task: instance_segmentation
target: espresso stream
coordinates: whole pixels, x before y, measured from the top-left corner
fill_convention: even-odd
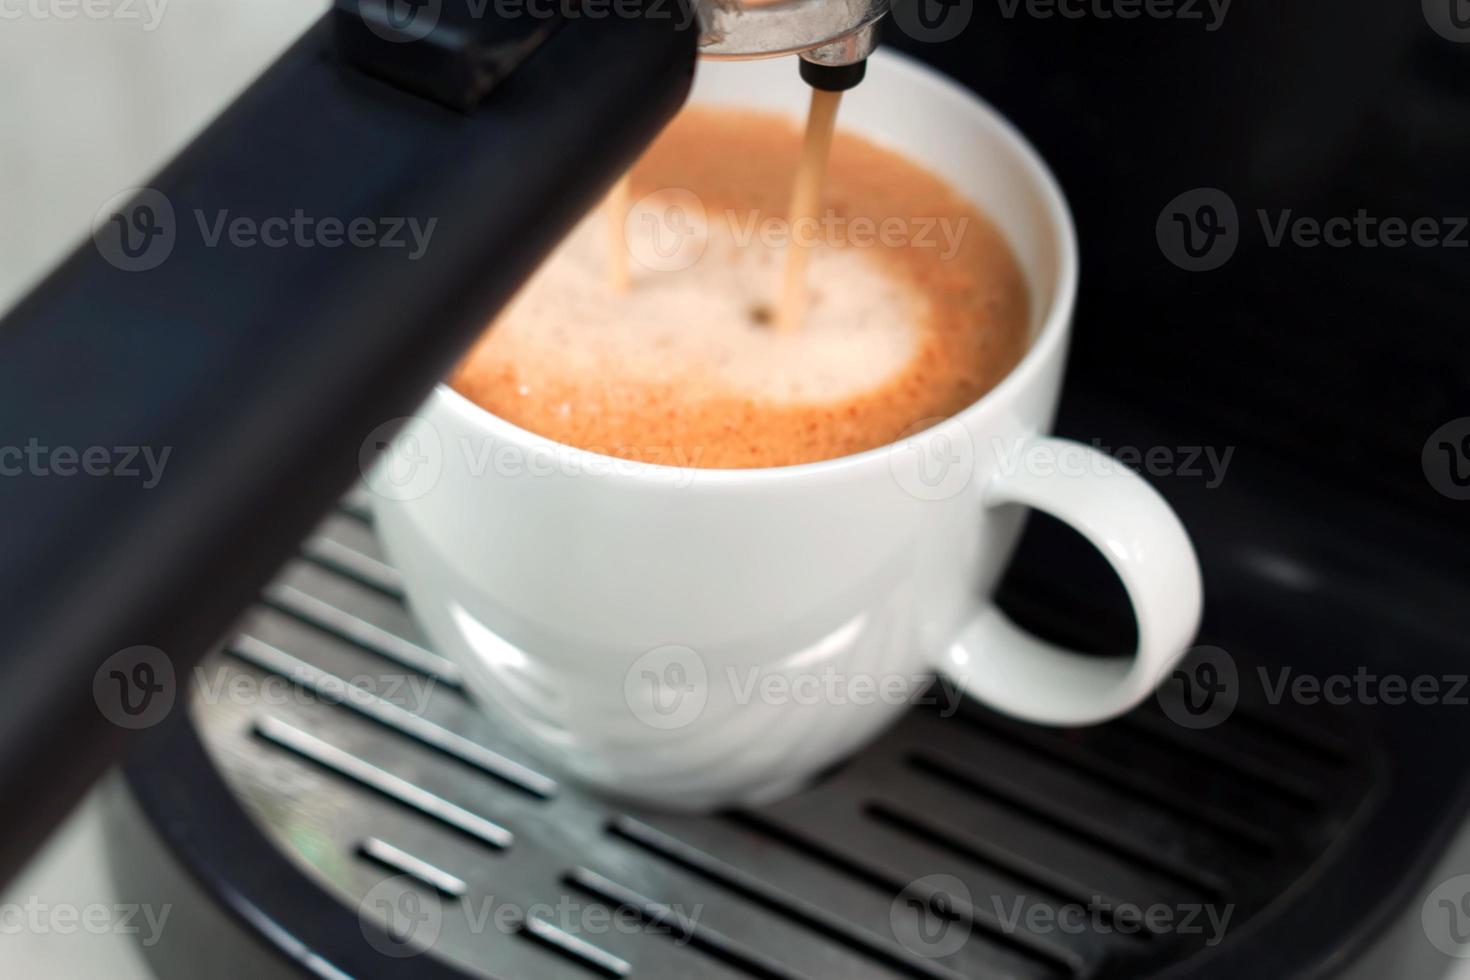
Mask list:
[[[842,93],[813,88],[806,128],[798,160],[787,218],[795,226],[809,227],[811,221],[820,217],[821,191],[835,131],[835,123]],[[807,277],[811,248],[799,242],[787,245],[782,291],[776,312],[777,329],[789,332],[799,329],[804,314],[807,294]]]
[[[802,132],[785,117],[745,110],[690,107],[676,118],[630,173],[626,243],[633,260],[626,288],[608,273],[616,241],[601,210],[576,227],[458,365],[450,381],[459,392],[507,421],[562,443],[624,458],[716,469],[779,466],[834,458],[878,447],[958,412],[998,383],[1019,361],[1027,344],[1028,295],[1018,261],[995,226],[941,179],[899,154],[842,130],[833,139],[816,220],[786,225]],[[791,236],[807,243],[806,296],[799,329],[777,330],[773,322]]]

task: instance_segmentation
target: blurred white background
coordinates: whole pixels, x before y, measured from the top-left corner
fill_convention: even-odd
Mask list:
[[[0,230],[0,308],[8,308],[49,267],[89,232],[93,215],[114,193],[141,184],[329,6],[327,0],[122,0],[6,0],[0,3]],[[114,11],[113,17],[87,17],[84,8]]]

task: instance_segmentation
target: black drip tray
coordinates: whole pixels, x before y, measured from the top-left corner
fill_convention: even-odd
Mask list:
[[[893,731],[803,792],[763,809],[699,818],[631,809],[602,800],[544,768],[465,698],[452,665],[428,649],[403,605],[397,574],[383,561],[360,500],[348,498],[242,622],[240,636],[204,665],[192,706],[192,723],[230,790],[294,867],[348,909],[390,928],[373,940],[384,965],[412,959],[415,941],[429,945],[425,956],[468,973],[501,977],[1085,978],[1150,975],[1240,943],[1249,923],[1281,900],[1376,797],[1377,754],[1340,719],[1241,703],[1221,725],[1190,729],[1154,701],[1122,720],[1093,729],[1063,730],[1024,726],[968,703],[953,712],[917,706]]]

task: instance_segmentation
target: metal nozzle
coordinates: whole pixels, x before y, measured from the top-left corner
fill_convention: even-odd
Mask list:
[[[702,31],[700,49],[703,56],[721,59],[751,59],[798,53],[809,63],[837,67],[862,62],[876,46],[876,24],[889,10],[889,0],[696,0]]]

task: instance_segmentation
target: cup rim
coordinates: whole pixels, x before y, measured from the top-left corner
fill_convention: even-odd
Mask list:
[[[511,441],[605,461],[598,469],[621,478],[707,485],[754,484],[816,479],[843,474],[884,460],[937,434],[950,420],[966,424],[1027,385],[1049,364],[1066,338],[1075,307],[1079,275],[1079,260],[1075,225],[1065,196],[1050,167],[1023,134],[991,103],[942,72],[900,52],[880,49],[870,57],[927,91],[929,99],[961,105],[972,117],[978,115],[999,141],[1016,156],[1035,181],[1058,245],[1057,270],[1045,320],[1020,361],[998,384],[958,412],[925,429],[862,452],[812,462],[757,468],[706,468],[634,461],[575,447],[524,429],[480,406],[441,379],[430,398],[443,400],[454,414]]]

